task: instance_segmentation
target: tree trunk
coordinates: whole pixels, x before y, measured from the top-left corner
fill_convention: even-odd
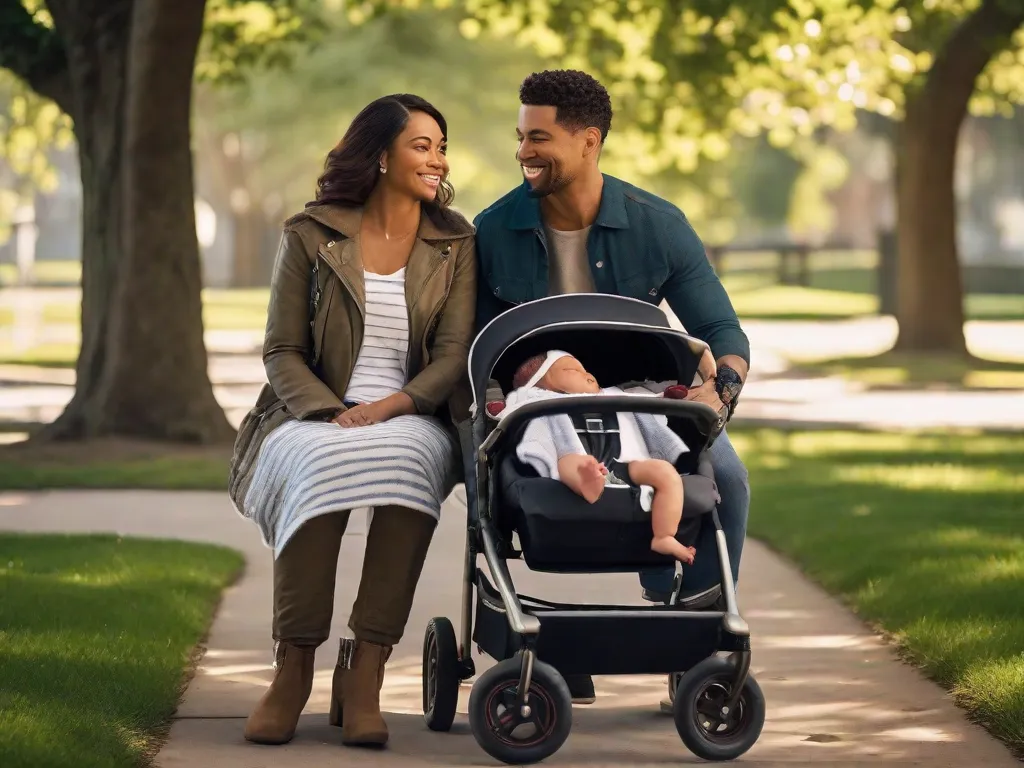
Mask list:
[[[66,51],[71,82],[71,113],[79,146],[83,188],[82,346],[78,363],[75,395],[61,416],[33,439],[74,440],[116,435],[171,441],[211,443],[230,440],[234,433],[212,392],[203,337],[200,264],[195,230],[190,134],[190,104],[194,62],[202,27],[205,0],[181,0],[172,4],[151,0],[51,0],[48,4]]]
[[[261,208],[253,205],[244,211],[234,213],[232,222],[234,230],[233,255],[234,272],[232,286],[242,288],[262,287],[269,284],[271,275],[266,259],[266,232],[268,228],[268,221]]]
[[[908,351],[938,351],[966,355],[962,284],[956,238],[956,207],[954,189],[954,172],[958,129],[963,116],[952,125],[953,118],[946,116],[947,124],[942,124],[923,99],[908,104],[907,114],[901,129],[897,154],[898,256],[896,317],[900,328],[896,348]]]
[[[131,33],[124,147],[124,187],[122,229],[124,256],[114,298],[114,312],[110,320],[108,358],[96,400],[106,419],[106,427],[114,434],[187,442],[208,443],[231,440],[234,433],[212,391],[203,336],[201,293],[201,267],[195,222],[190,128],[191,99],[195,59],[203,25],[205,0],[136,0]]]
[[[83,197],[81,343],[76,369],[76,389],[71,401],[57,420],[35,435],[33,439],[80,439],[103,432],[103,414],[96,406],[96,396],[106,358],[110,309],[122,254],[121,233],[123,181],[122,147],[128,52],[132,0],[95,0],[89,4],[52,0],[48,4],[67,53],[70,88],[69,103],[65,107],[73,119],[79,157]]]
[[[956,209],[954,183],[958,138],[977,79],[995,52],[1007,43],[1013,31],[1024,22],[1024,10],[1018,8],[1009,14],[998,0],[987,0],[952,33],[920,88],[908,88],[906,114],[897,143],[897,185],[899,265],[897,315],[899,330],[896,348],[903,351],[928,351],[965,355],[963,293],[956,237]]]

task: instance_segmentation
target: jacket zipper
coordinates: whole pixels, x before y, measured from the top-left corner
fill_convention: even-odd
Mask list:
[[[426,341],[430,331],[430,328],[441,307],[443,307],[449,293],[449,287],[447,279],[445,282],[445,289],[441,299],[430,315],[424,329],[424,334],[421,343],[421,351],[426,357]],[[437,274],[439,270],[447,265],[447,259],[443,259],[425,279],[422,288],[424,289],[431,279]],[[409,376],[409,370],[411,362],[412,348],[411,343],[407,349],[406,364],[406,375]],[[411,329],[412,324],[412,310],[410,306],[408,309],[408,321]]]
[[[331,272],[336,276],[348,293],[352,301],[356,306],[364,325],[364,333],[366,320],[365,313],[365,307],[361,305],[356,296],[354,289],[346,278],[342,275],[340,271],[336,270],[322,254],[318,247],[317,257],[323,259],[324,263],[329,267]],[[355,358],[358,354],[358,350],[354,350],[353,356],[348,367],[345,386],[347,387],[350,382],[355,363]],[[326,322],[323,331],[326,332]]]

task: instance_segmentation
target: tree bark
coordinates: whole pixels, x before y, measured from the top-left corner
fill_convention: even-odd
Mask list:
[[[83,195],[81,343],[76,369],[76,389],[71,401],[58,419],[35,435],[33,439],[54,440],[82,439],[105,432],[103,413],[97,408],[96,396],[106,360],[110,308],[122,253],[121,233],[123,178],[122,150],[124,110],[127,86],[128,44],[133,0],[96,0],[86,3],[51,0],[48,4],[67,55],[70,103],[64,107],[73,119],[79,157]]]
[[[996,51],[1006,45],[1015,29],[1024,23],[1024,9],[996,0],[984,0],[983,4],[955,30],[938,55],[921,88],[908,88],[905,118],[899,132],[896,175],[898,218],[897,230],[899,254],[897,318],[900,329],[895,348],[902,351],[966,354],[962,283],[956,238],[956,208],[954,182],[958,138],[977,79]]]
[[[37,64],[36,79],[67,98],[61,105],[74,119],[83,183],[82,333],[74,396],[60,417],[32,438],[36,440],[78,440],[117,435],[170,441],[212,443],[230,440],[234,433],[213,394],[203,339],[200,265],[195,230],[190,143],[190,103],[195,55],[202,29],[205,0],[161,4],[156,0],[49,0],[48,5],[66,62],[67,87]]]
[[[201,267],[195,222],[190,127],[193,72],[204,19],[205,0],[135,0],[130,38],[127,100],[125,114],[122,238],[124,255],[116,287],[108,338],[108,356],[98,388],[97,407],[104,414],[106,430],[114,434],[182,442],[212,443],[230,440],[235,435],[213,393],[203,336],[201,293]]]

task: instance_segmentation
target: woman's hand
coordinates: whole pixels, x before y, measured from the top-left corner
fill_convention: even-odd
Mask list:
[[[351,427],[366,426],[387,421],[397,416],[416,413],[415,407],[411,398],[404,393],[400,392],[376,402],[357,405],[345,411],[334,419],[335,423],[346,428]]]

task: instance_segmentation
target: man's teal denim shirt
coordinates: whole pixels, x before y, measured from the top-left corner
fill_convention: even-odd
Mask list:
[[[588,256],[596,290],[658,304],[665,300],[689,334],[708,343],[716,360],[731,354],[750,362],[749,343],[726,292],[710,264],[702,242],[682,212],[673,204],[605,173],[600,210],[588,237]],[[476,324],[477,331],[511,306],[548,296],[548,252],[538,199],[531,197],[525,182],[480,213],[475,220],[479,275]]]

